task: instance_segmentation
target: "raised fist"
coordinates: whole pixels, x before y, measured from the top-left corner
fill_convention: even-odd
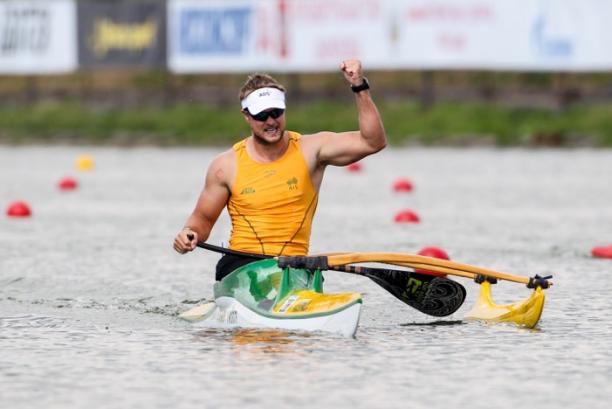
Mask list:
[[[363,82],[363,75],[361,63],[359,60],[346,60],[341,63],[340,68],[350,85],[361,85]]]

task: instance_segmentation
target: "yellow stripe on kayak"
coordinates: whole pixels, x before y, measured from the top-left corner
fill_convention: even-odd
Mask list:
[[[324,294],[308,290],[298,290],[290,292],[288,296],[274,306],[273,313],[287,315],[305,315],[323,313],[334,311],[345,307],[356,302],[361,302],[361,293],[350,293]]]

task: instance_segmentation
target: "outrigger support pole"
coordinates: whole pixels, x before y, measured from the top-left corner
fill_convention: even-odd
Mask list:
[[[398,253],[336,253],[327,255],[311,256],[284,256],[278,257],[279,267],[288,266],[306,268],[316,268],[327,269],[334,266],[372,262],[384,263],[417,269],[422,269],[474,279],[481,275],[488,280],[493,279],[511,281],[524,284],[529,288],[535,288],[539,287],[543,289],[549,288],[553,283],[548,281],[552,276],[542,277],[538,275],[532,277],[520,276],[496,271],[461,263],[417,255]]]
[[[528,283],[526,284],[527,288],[533,289],[539,287],[543,289],[549,288],[553,284],[547,280],[551,279],[554,276],[550,275],[542,277],[536,274],[534,277],[529,277]],[[479,274],[474,277],[474,281],[478,284],[481,284],[486,281],[491,284],[495,284],[498,282],[497,278]]]

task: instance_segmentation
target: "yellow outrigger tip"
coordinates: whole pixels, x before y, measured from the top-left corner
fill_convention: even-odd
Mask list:
[[[545,298],[545,294],[543,290],[540,286],[536,287],[527,299],[515,303],[500,305],[494,303],[491,296],[491,284],[488,280],[484,280],[480,285],[480,293],[475,305],[464,317],[465,320],[478,320],[493,323],[513,323],[521,327],[530,328],[534,328],[537,324],[541,316],[544,306]]]

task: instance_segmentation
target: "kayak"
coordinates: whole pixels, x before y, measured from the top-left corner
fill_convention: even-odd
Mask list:
[[[462,285],[448,278],[402,270],[358,266],[354,264],[373,262],[469,278],[480,284],[480,294],[473,309],[464,316],[465,320],[512,323],[522,327],[532,328],[536,326],[542,314],[545,300],[544,290],[552,285],[551,276],[525,277],[455,262],[417,255],[398,253],[333,253],[315,256],[283,256],[276,258],[261,254],[247,253],[198,242],[199,247],[226,254],[252,257],[260,259],[239,268],[214,285],[214,300],[195,307],[179,315],[183,319],[208,327],[278,329],[301,331],[322,331],[354,336],[358,326],[363,299],[360,293],[324,293],[321,270],[333,270],[368,277],[403,302],[423,313],[437,317],[448,316],[457,311],[465,301],[466,291]],[[525,284],[534,290],[527,299],[511,304],[499,305],[494,303],[491,296],[491,282],[502,280]]]
[[[534,328],[537,324],[541,316],[543,310],[545,299],[544,292],[541,287],[535,288],[527,299],[515,303],[500,305],[493,302],[491,295],[491,284],[487,281],[480,283],[480,291],[479,296],[473,308],[464,317],[465,320],[474,320],[483,321],[489,323],[512,323],[521,327]]]
[[[362,303],[361,293],[323,293],[323,278],[320,270],[311,270],[295,268],[280,268],[275,259],[264,259],[247,264],[235,270],[214,285],[214,300],[198,306],[179,315],[183,319],[193,322],[202,327],[233,328],[272,328],[299,331],[320,331],[340,334],[347,337],[353,337],[358,327]]]

